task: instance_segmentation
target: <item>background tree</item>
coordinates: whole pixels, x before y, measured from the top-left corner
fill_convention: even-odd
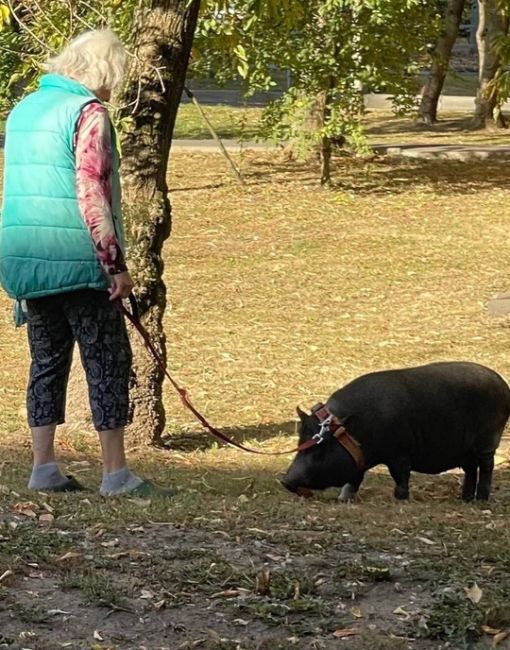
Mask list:
[[[509,18],[510,2],[506,0],[478,0],[479,23],[476,35],[479,61],[479,76],[475,107],[474,128],[484,128],[494,126],[502,127],[506,126],[501,110],[501,106],[505,98],[505,85],[506,71],[508,64],[506,43],[510,24]]]
[[[439,100],[448,70],[452,50],[458,35],[463,14],[466,4],[466,0],[447,0],[441,30],[434,49],[431,68],[422,92],[422,97],[419,112],[420,118],[427,124],[434,124],[437,120],[437,110]]]
[[[344,142],[359,149],[363,146],[361,119],[363,111],[362,87],[385,91],[395,96],[395,108],[400,109],[413,105],[417,87],[417,74],[437,18],[437,10],[425,0],[304,0],[298,3],[288,0],[276,8],[255,14],[252,10],[255,0],[232,0],[208,5],[200,23],[196,45],[199,58],[195,70],[213,69],[221,81],[239,75],[244,78],[247,91],[266,90],[274,86],[282,70],[288,70],[293,83],[281,99],[271,104],[264,113],[263,136],[280,141],[294,140],[303,152],[317,147],[320,151],[322,162],[321,179],[323,183],[329,183],[331,147],[335,141]],[[311,115],[315,115],[315,128],[309,128]]]

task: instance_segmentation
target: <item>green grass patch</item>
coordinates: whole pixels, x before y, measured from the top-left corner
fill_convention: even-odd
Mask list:
[[[217,134],[223,139],[250,140],[254,138],[257,130],[257,126],[261,115],[261,109],[253,107],[213,106],[203,105],[203,109]],[[211,139],[212,135],[205,121],[195,106],[191,104],[181,104],[178,113],[174,133],[174,139]]]

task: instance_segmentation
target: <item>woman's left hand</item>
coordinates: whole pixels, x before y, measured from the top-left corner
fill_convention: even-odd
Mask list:
[[[110,301],[114,301],[128,297],[134,288],[134,284],[130,275],[129,272],[125,271],[111,276],[112,284],[110,291]]]

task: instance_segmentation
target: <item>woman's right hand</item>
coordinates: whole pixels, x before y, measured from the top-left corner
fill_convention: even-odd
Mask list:
[[[134,284],[130,275],[129,272],[125,271],[111,276],[112,285],[110,291],[110,301],[115,301],[121,299],[127,298],[133,290]]]

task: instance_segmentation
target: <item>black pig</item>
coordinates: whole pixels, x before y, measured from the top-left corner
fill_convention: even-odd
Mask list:
[[[466,501],[474,499],[485,500],[489,499],[494,463],[494,456],[510,413],[510,388],[501,376],[489,368],[471,362],[443,362],[412,368],[376,372],[362,376],[333,393],[322,412],[333,416],[332,424],[325,423],[320,436],[321,424],[317,416],[298,411],[301,420],[300,445],[314,436],[322,437],[321,443],[298,453],[281,482],[286,488],[299,494],[334,487],[342,488],[340,500],[349,500],[357,491],[367,470],[379,464],[386,465],[395,483],[394,495],[398,499],[407,499],[409,495],[409,480],[411,471],[429,474],[437,474],[460,466],[465,473],[461,497]],[[341,425],[339,431],[342,435],[344,426],[350,440],[351,450],[346,449],[334,436],[332,429]]]

